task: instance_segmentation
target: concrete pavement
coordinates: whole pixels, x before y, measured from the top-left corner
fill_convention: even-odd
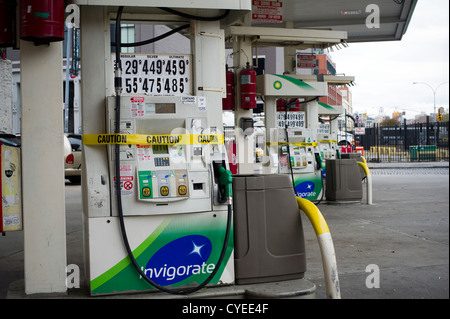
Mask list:
[[[394,299],[449,298],[449,197],[449,174],[432,174],[426,169],[424,173],[387,175],[377,173],[373,168],[373,205],[369,206],[362,204],[341,206],[319,205],[330,228],[336,250],[338,269],[342,291],[342,298]],[[320,269],[320,257],[317,253],[317,247],[313,236],[308,235],[306,244],[309,270],[307,277],[318,285],[317,298],[323,298],[324,286]],[[367,289],[366,281],[373,272],[371,265],[377,265],[379,270],[380,288]],[[310,235],[312,231],[305,227],[305,232]]]
[[[434,298],[449,299],[449,180],[448,163],[408,163],[392,164],[368,163],[373,175],[373,205],[369,206],[365,204],[365,189],[363,190],[364,198],[360,204],[334,205],[323,203],[318,205],[329,226],[335,246],[342,298],[347,299],[429,299]],[[0,238],[0,298],[23,298],[23,291],[19,291],[23,285],[23,232],[16,232]],[[83,255],[81,221],[81,186],[66,183],[66,194],[67,263],[79,265],[83,274]],[[307,219],[303,218],[306,245],[307,263],[306,279],[316,285],[316,298],[325,298],[325,289],[320,252],[314,232]],[[70,290],[68,296],[83,296],[83,291]],[[375,286],[379,278],[379,288],[367,288],[366,280],[370,286]]]

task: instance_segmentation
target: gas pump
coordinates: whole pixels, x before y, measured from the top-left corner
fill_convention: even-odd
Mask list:
[[[121,95],[120,100],[121,104],[120,133],[115,135],[116,121],[116,97],[107,97],[107,126],[110,134],[97,136],[97,142],[102,141],[124,142],[119,147],[119,159],[115,157],[115,145],[109,145],[110,182],[111,193],[121,197],[121,203],[111,200],[112,216],[119,218],[122,234],[129,243],[141,236],[142,229],[124,224],[123,220],[128,216],[154,230],[142,243],[139,248],[145,250],[135,257],[137,253],[129,248],[128,257],[137,260],[132,263],[141,268],[140,278],[146,277],[154,283],[156,288],[178,294],[184,294],[191,290],[176,290],[171,287],[185,286],[193,282],[203,283],[218,272],[225,276],[218,276],[215,282],[231,283],[233,279],[232,269],[219,269],[224,261],[232,268],[232,259],[233,241],[229,239],[231,215],[225,209],[226,200],[230,193],[228,189],[225,154],[219,146],[224,142],[221,134],[206,134],[208,126],[205,114],[198,106],[199,97],[169,97],[127,96]],[[148,287],[143,279],[133,287],[127,279],[114,277],[117,282],[126,286],[122,289],[137,290]],[[92,293],[103,293],[102,286],[96,287],[94,279],[91,283]],[[116,176],[116,160],[119,160],[120,177]],[[142,254],[146,255],[147,264],[142,264]],[[150,237],[156,237],[158,243],[151,243]],[[143,113],[135,113],[136,108],[142,109]],[[174,255],[169,259],[166,254],[170,252]],[[93,256],[101,256],[99,251]],[[120,196],[117,188],[120,183]],[[129,276],[134,272],[131,267]],[[101,263],[99,259],[94,264]]]
[[[337,119],[340,115],[344,113],[343,106],[339,105],[331,106],[324,103],[319,102],[318,113],[320,118],[323,116],[329,118],[323,123],[319,124],[317,133],[318,141],[318,147],[321,155],[324,160],[331,159],[335,159],[339,157],[339,150],[337,145],[338,141],[337,135],[338,131],[338,123]]]
[[[208,285],[230,284],[234,282],[234,269],[231,202],[231,175],[223,142],[222,127],[218,126],[213,115],[215,108],[208,104],[215,100],[207,93],[192,95],[192,84],[195,80],[187,73],[187,64],[181,64],[180,56],[132,55],[120,54],[115,62],[115,94],[105,98],[105,134],[84,134],[83,139],[87,155],[106,159],[107,175],[101,175],[101,182],[97,189],[107,187],[109,203],[98,201],[88,207],[85,223],[87,276],[91,295],[160,290],[175,294],[188,294]],[[87,173],[86,179],[88,199],[96,196],[95,185],[98,175]],[[130,80],[121,75],[127,74],[127,62],[121,58],[141,59],[129,65],[134,77]],[[116,34],[116,52],[120,52],[120,29]],[[115,25],[120,25],[120,19],[123,9],[119,8]],[[223,95],[213,92],[215,99],[220,102]],[[182,78],[178,79],[176,70],[184,72]],[[148,75],[153,70],[158,73],[156,78]],[[220,39],[211,36],[212,41],[219,43]],[[161,90],[155,94],[152,89]],[[100,208],[107,205],[109,210]],[[200,54],[199,48],[193,49]]]
[[[317,126],[317,97],[327,96],[327,84],[323,82],[307,82],[300,80],[294,75],[284,75],[266,74],[257,77],[257,86],[258,94],[264,96],[266,110],[265,119],[267,147],[263,167],[263,173],[280,174],[290,174],[296,196],[312,200],[319,200],[323,188],[321,179],[322,159],[318,151]],[[277,112],[277,98],[289,99],[295,98],[286,104],[281,112]],[[289,112],[290,106],[300,103],[300,111]],[[278,105],[279,110],[282,105]]]
[[[121,107],[120,132],[116,133],[116,97],[107,97],[107,128],[110,134],[84,135],[86,145],[108,145],[110,192],[115,195],[111,200],[111,216],[89,219],[89,232],[92,237],[89,243],[91,280],[91,294],[144,290],[151,288],[143,278],[143,274],[164,291],[183,294],[190,290],[170,290],[176,287],[183,287],[209,280],[212,284],[233,282],[233,239],[229,236],[231,216],[227,210],[227,199],[230,195],[226,157],[222,146],[224,137],[216,132],[210,134],[205,112],[199,107],[199,97],[153,97],[137,95],[121,95],[120,99]],[[127,240],[135,249],[129,248],[129,255],[124,255],[120,236],[126,236]],[[139,277],[128,258],[134,259],[141,272]],[[114,144],[120,144],[117,159]],[[115,168],[119,159],[119,178]],[[115,199],[116,195],[121,197],[120,205]],[[142,113],[135,112],[136,108],[142,109]],[[116,185],[120,184],[120,196]],[[102,253],[108,249],[108,257]],[[215,278],[209,278],[212,273]]]

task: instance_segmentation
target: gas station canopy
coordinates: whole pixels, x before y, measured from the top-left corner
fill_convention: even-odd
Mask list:
[[[374,0],[369,2],[358,0],[329,0],[325,1],[307,0],[284,0],[282,3],[283,22],[291,22],[296,29],[301,28],[322,29],[338,31],[347,31],[348,35],[347,42],[360,42],[383,41],[400,40],[405,33],[418,0]],[[372,11],[368,5],[375,5],[379,8],[380,24],[380,28],[368,28],[366,25],[366,20]]]
[[[284,0],[270,2],[282,2],[282,23],[253,22],[252,26],[279,27],[284,27],[289,23],[289,28],[300,29],[319,29],[331,31],[343,31],[349,33],[346,42],[365,42],[401,40],[406,31],[418,0],[374,0],[369,2],[358,0],[324,0],[320,1],[312,0]],[[248,12],[252,9],[252,0],[229,0],[225,1],[211,0],[198,0],[194,1],[176,0],[131,0],[127,1],[115,0],[71,0],[70,2],[80,5],[91,5],[112,6],[125,5],[135,12],[142,10],[160,7],[179,9],[185,12],[194,14],[200,11],[204,14],[211,10],[211,15],[222,9],[230,9],[231,13],[224,23],[231,23],[243,13]],[[366,25],[366,21],[372,13],[377,14],[373,10],[374,5],[379,11],[379,27],[371,28]]]

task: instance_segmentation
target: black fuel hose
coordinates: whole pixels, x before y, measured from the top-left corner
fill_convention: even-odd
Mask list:
[[[192,293],[201,289],[209,283],[217,273],[223,261],[228,245],[232,221],[232,208],[231,201],[228,202],[227,224],[225,234],[224,242],[218,262],[217,262],[213,271],[204,282],[197,286],[180,289],[170,289],[162,286],[152,281],[141,269],[136,260],[130,247],[126,230],[124,219],[122,203],[122,197],[120,185],[120,158],[120,144],[115,144],[115,173],[117,182],[116,184],[118,213],[122,239],[129,258],[137,272],[152,286],[160,290],[171,294],[180,295],[184,295]],[[121,83],[120,73],[121,65],[121,60],[120,56],[121,50],[121,17],[124,7],[120,5],[116,18],[116,28],[115,32],[116,38],[115,47],[116,59],[115,86],[116,92],[115,133],[120,135],[121,102],[120,103]]]
[[[185,24],[156,37],[146,40],[138,42],[128,43],[121,43],[121,47],[131,47],[142,46],[144,45],[153,43],[163,39],[171,35],[188,28],[190,27],[190,24]],[[114,42],[110,44],[114,46],[117,44]]]
[[[173,14],[189,19],[203,21],[216,21],[221,20],[228,16],[231,10],[227,9],[226,9],[224,13],[221,15],[213,17],[205,17],[194,15],[189,14],[182,12],[170,8],[162,7],[157,8],[160,9],[172,14]]]

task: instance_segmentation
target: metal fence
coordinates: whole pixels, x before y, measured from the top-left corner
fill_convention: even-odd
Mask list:
[[[405,123],[395,126],[386,126],[374,125],[374,127],[366,128],[364,135],[355,135],[356,145],[364,148],[364,156],[368,162],[396,162],[449,161],[449,145],[448,140],[449,122],[434,122],[428,121],[425,123],[417,123],[408,125]]]

